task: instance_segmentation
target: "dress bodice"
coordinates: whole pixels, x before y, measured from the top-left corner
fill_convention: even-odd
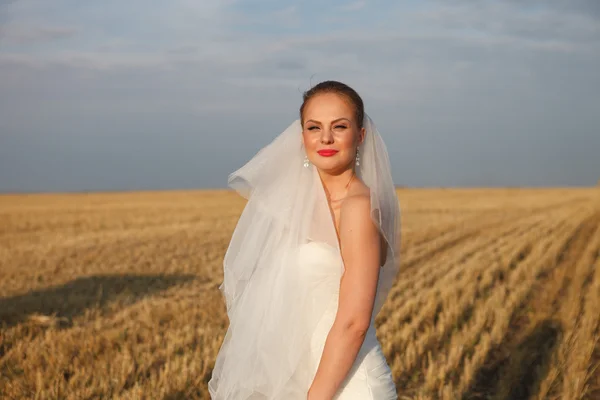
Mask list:
[[[301,274],[307,279],[326,280],[337,280],[338,285],[344,269],[342,258],[338,250],[328,243],[319,241],[310,241],[300,246],[298,256],[299,267]]]
[[[316,369],[321,356],[326,338],[335,319],[339,301],[340,280],[344,270],[343,260],[338,250],[328,243],[317,241],[311,241],[300,246],[298,256],[299,280],[298,284],[305,285],[310,288],[311,296],[310,305],[306,311],[304,317],[315,322],[316,329],[313,334],[312,349],[315,356],[313,368]],[[363,355],[375,346],[377,341],[372,318],[366,338],[359,353]]]

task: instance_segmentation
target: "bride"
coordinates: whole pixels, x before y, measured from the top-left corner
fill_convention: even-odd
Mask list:
[[[229,327],[219,351],[208,387],[212,400],[253,400],[305,399],[312,400],[397,399],[395,383],[375,333],[374,320],[384,302],[397,274],[399,265],[400,213],[386,147],[372,121],[365,113],[361,97],[350,86],[334,81],[324,81],[305,92],[299,118],[244,166],[229,176],[229,185],[248,200],[239,220],[224,258],[224,280],[219,288],[224,295],[229,321]]]

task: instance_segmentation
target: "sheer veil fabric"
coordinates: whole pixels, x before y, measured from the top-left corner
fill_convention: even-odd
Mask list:
[[[248,200],[235,229],[224,258],[224,279],[219,288],[224,297],[229,321],[229,326],[219,351],[208,387],[212,400],[278,399],[305,399],[316,370],[309,366],[308,351],[312,334],[319,321],[318,306],[332,299],[317,297],[311,287],[302,284],[301,266],[297,261],[298,248],[309,241],[326,242],[337,251],[341,251],[322,182],[314,164],[305,169],[303,163],[305,152],[302,145],[302,129],[300,120],[296,120],[269,144],[261,149],[250,161],[229,176],[229,185]],[[400,209],[391,173],[387,149],[372,120],[365,114],[364,125],[366,132],[365,139],[359,148],[361,161],[355,172],[370,189],[372,219],[381,232],[386,244],[386,259],[380,270],[378,289],[373,311],[373,320],[379,312],[393,284],[399,268],[400,230]]]

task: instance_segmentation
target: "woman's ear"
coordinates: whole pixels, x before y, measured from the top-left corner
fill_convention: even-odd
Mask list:
[[[362,144],[365,138],[366,133],[366,129],[363,127],[362,129],[361,127],[359,138],[359,145]]]

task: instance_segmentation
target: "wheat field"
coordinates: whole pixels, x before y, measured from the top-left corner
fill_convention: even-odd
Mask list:
[[[0,399],[209,399],[206,385],[228,323],[218,286],[222,279],[222,258],[245,201],[235,193],[226,190],[120,193],[0,195]],[[398,189],[403,219],[402,244],[402,269],[388,300],[376,321],[377,333],[392,370],[401,399],[600,399],[600,188],[567,188],[563,189]]]

